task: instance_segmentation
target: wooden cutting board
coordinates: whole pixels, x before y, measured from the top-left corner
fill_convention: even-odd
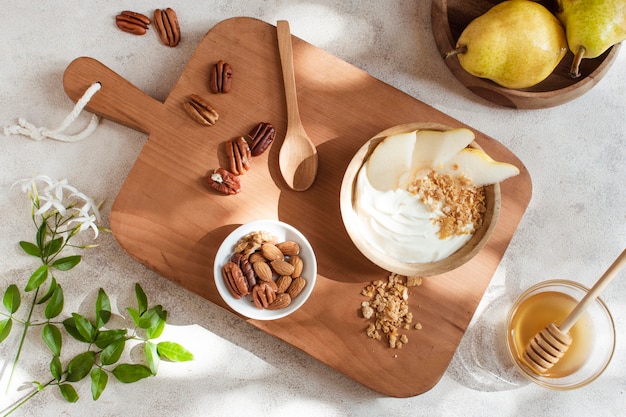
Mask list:
[[[369,281],[387,278],[388,273],[372,264],[356,250],[343,227],[339,207],[339,192],[344,170],[360,145],[384,129],[399,124],[422,121],[435,122],[457,127],[465,125],[314,46],[293,36],[295,70],[301,117],[306,130],[319,150],[319,173],[314,185],[305,192],[290,191],[281,178],[277,163],[279,146],[286,129],[287,116],[275,26],[250,18],[239,17],[222,21],[208,32],[185,67],[175,87],[164,103],[153,99],[92,58],[78,58],[69,65],[63,77],[67,95],[76,101],[93,82],[102,82],[102,88],[87,105],[88,110],[150,135],[113,204],[110,221],[114,236],[125,251],[152,270],[220,306],[227,308],[217,291],[212,275],[214,256],[222,240],[239,225],[256,219],[278,219],[296,227],[310,240],[318,259],[317,286],[304,306],[289,317],[270,322],[247,320],[254,326],[298,348],[349,377],[382,394],[399,397],[415,396],[432,388],[443,375],[478,304],[531,198],[531,177],[519,159],[498,142],[475,130],[478,143],[495,159],[512,163],[521,168],[521,175],[502,183],[502,209],[499,223],[488,245],[470,263],[450,273],[425,279],[422,286],[411,289],[409,301],[416,320],[424,329],[408,331],[410,341],[400,350],[391,350],[382,342],[367,338],[364,331],[368,323],[360,316],[361,290]],[[235,196],[222,196],[206,186],[203,178],[208,170],[226,165],[223,142],[246,134],[260,121],[274,123],[278,138],[268,152],[252,160],[252,169],[242,177],[243,191]],[[192,121],[182,108],[190,93],[204,96],[220,115],[216,125],[206,128]],[[221,59],[229,63],[234,71],[232,92],[226,94],[211,94],[208,87],[209,68]]]

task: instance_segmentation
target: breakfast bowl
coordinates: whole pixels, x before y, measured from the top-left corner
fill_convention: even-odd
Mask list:
[[[311,245],[305,236],[294,227],[286,223],[276,220],[263,219],[250,222],[239,226],[226,237],[216,252],[214,264],[214,279],[218,292],[226,304],[235,312],[247,318],[258,320],[273,320],[285,317],[295,312],[307,301],[315,286],[317,275],[317,263],[315,254]],[[261,298],[265,299],[264,291],[260,291],[260,298],[254,292],[254,286],[248,285],[247,294],[234,295],[224,271],[224,266],[233,261],[233,254],[239,250],[246,239],[248,240],[244,249],[238,252],[246,254],[252,267],[253,262],[265,263],[272,281],[276,284],[281,274],[275,271],[270,259],[261,258],[261,242],[272,244],[274,251],[277,246],[283,251],[284,262],[288,263],[294,260],[296,253],[283,249],[283,243],[288,243],[290,248],[297,247],[297,256],[301,262],[301,273],[294,272],[292,281],[296,287],[296,278],[300,277],[297,289],[285,287],[277,291],[273,284],[274,296],[290,295],[288,305],[269,307],[265,304],[262,309],[257,304]],[[254,280],[260,285],[263,281],[258,276]],[[253,252],[257,254],[260,261],[252,258]],[[245,270],[242,264],[241,270]],[[253,299],[257,296],[257,302]]]
[[[523,354],[531,340],[536,334],[552,322],[560,324],[590,290],[574,281],[556,279],[542,282],[534,285],[519,295],[509,311],[506,322],[506,337],[507,351],[517,370],[527,379],[540,386],[555,390],[569,390],[585,386],[600,376],[611,361],[615,348],[616,338],[614,322],[608,308],[600,298],[596,298],[585,310],[584,314],[576,322],[568,332],[572,339],[572,343],[565,353],[554,366],[543,373],[537,373],[525,361]]]
[[[343,178],[340,191],[340,210],[344,226],[351,240],[356,247],[366,258],[379,267],[391,272],[407,276],[431,276],[443,274],[459,267],[469,261],[484,247],[491,235],[496,225],[500,210],[500,203],[501,199],[499,183],[484,186],[484,211],[482,215],[482,222],[464,244],[449,256],[437,260],[416,262],[391,255],[388,250],[373,242],[364,231],[363,220],[357,209],[357,201],[359,174],[376,148],[386,138],[395,135],[416,131],[428,131],[443,132],[453,130],[450,127],[435,123],[416,122],[394,126],[381,132],[369,140],[357,151],[348,165]],[[470,147],[480,149],[478,144],[471,142]],[[390,165],[395,162],[389,161]]]
[[[477,77],[467,72],[460,64],[458,58],[453,56],[443,60],[453,74],[464,86],[477,95],[495,104],[505,107],[523,109],[536,109],[557,106],[580,97],[598,83],[607,72],[617,57],[620,45],[618,44],[611,47],[598,57],[591,59],[583,59],[580,68],[581,75],[573,79],[569,74],[571,64],[574,59],[573,53],[569,50],[553,72],[545,80],[531,87],[520,89],[505,88],[487,79]],[[436,45],[442,56],[455,49],[456,43],[461,34],[471,21],[486,12],[496,4],[503,0],[433,0],[431,12],[432,29]],[[554,1],[539,1],[554,13]]]

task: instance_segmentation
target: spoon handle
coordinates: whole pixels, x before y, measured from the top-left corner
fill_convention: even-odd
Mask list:
[[[301,121],[299,115],[294,68],[293,57],[292,42],[289,23],[283,19],[277,22],[277,31],[278,45],[283,76],[288,118],[288,126],[301,126]]]
[[[578,319],[584,312],[588,305],[596,299],[602,291],[626,264],[626,248],[622,252],[612,264],[579,303],[565,319],[559,328],[562,332],[567,333]]]

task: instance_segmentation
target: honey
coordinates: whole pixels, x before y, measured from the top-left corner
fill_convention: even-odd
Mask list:
[[[553,321],[559,326],[577,304],[577,300],[567,294],[551,291],[536,294],[523,301],[512,315],[508,330],[508,336],[511,341],[512,348],[519,362],[524,363],[522,356],[531,339],[540,331]],[[572,342],[564,356],[550,369],[541,375],[544,377],[555,378],[567,377],[581,368],[589,357],[592,348],[593,330],[589,319],[585,313],[572,327],[569,332]]]

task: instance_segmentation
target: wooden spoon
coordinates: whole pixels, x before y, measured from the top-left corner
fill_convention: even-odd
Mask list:
[[[277,21],[277,28],[278,44],[284,82],[288,120],[286,134],[279,153],[279,166],[282,174],[289,187],[297,191],[303,191],[309,188],[315,180],[318,164],[317,150],[305,132],[300,119],[297,98],[290,27],[288,21]]]
[[[572,341],[571,337],[568,333],[571,328],[582,315],[588,306],[598,297],[601,292],[617,274],[620,269],[626,265],[626,249],[625,249],[566,318],[560,326],[552,323],[535,335],[525,350],[523,357],[526,362],[536,373],[540,374],[544,373],[557,363],[568,349]]]

